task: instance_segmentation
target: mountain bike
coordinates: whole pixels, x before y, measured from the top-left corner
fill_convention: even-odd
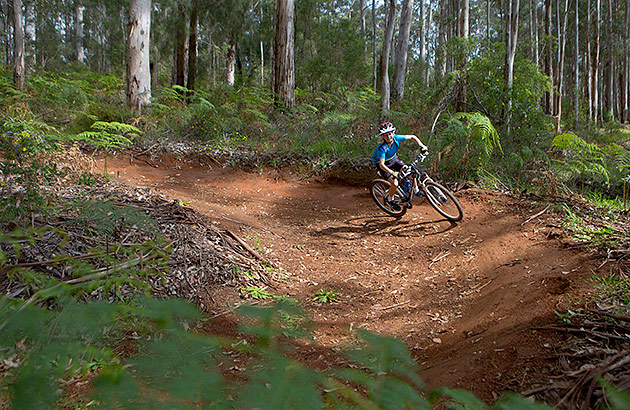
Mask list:
[[[420,165],[428,156],[428,151],[423,151],[418,156],[411,164],[406,166],[399,172],[397,193],[394,197],[394,203],[398,205],[398,210],[385,200],[388,198],[391,182],[378,178],[373,180],[370,184],[370,190],[372,197],[380,209],[392,216],[399,217],[403,216],[413,205],[413,200],[425,197],[435,210],[450,221],[457,222],[463,218],[463,211],[461,205],[449,190],[435,181],[425,172],[418,169]],[[418,195],[414,195],[413,190],[415,180],[420,191]]]

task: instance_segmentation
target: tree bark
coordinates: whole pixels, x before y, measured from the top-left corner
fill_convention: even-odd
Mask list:
[[[459,62],[458,69],[461,72],[458,89],[457,105],[456,110],[462,112],[467,111],[467,77],[466,73],[467,53],[463,49],[461,59]],[[462,39],[467,40],[469,35],[469,22],[470,4],[469,0],[462,0],[460,10],[459,31],[459,35]]]
[[[14,64],[13,75],[15,88],[20,91],[24,91],[25,87],[25,74],[24,45],[24,33],[22,19],[23,15],[22,10],[22,0],[13,0],[13,16],[14,38],[14,54],[13,52]]]
[[[228,85],[233,86],[235,83],[235,77],[236,55],[236,46],[235,41],[233,36],[228,36],[228,48],[226,56],[226,81]]]
[[[552,35],[552,7],[551,0],[545,0],[544,4],[545,6],[545,35],[546,39],[545,44],[545,73],[550,79],[550,84],[555,84],[554,78],[553,65]],[[545,111],[549,114],[554,115],[553,98],[554,100],[553,91],[545,93]]]
[[[150,56],[149,52],[150,48],[151,6],[151,0],[130,0],[129,17],[129,34],[127,56],[127,101],[131,109],[135,111],[140,111],[146,105],[150,104],[151,100],[151,87]]]
[[[360,26],[361,36],[363,40],[365,40],[366,24],[365,10],[366,6],[366,0],[360,0],[359,4],[360,10]]]
[[[592,90],[591,94],[592,98],[593,123],[598,123],[600,105],[599,104],[599,86],[600,82],[599,77],[600,42],[600,36],[601,4],[601,0],[596,0],[596,5],[595,18],[593,30],[593,47],[592,54],[593,52],[591,69],[592,73]]]
[[[376,34],[376,19],[375,4],[375,0],[372,0],[372,58],[373,62],[372,67],[372,89],[375,90],[377,89],[377,57]]]
[[[174,84],[184,87],[185,85],[186,50],[186,11],[182,0],[178,0],[177,3],[179,15],[179,18],[176,24],[175,42],[174,65]]]
[[[557,105],[556,128],[556,132],[560,134],[562,111],[562,101],[564,81],[564,67],[566,44],[569,7],[569,0],[565,0],[564,18],[562,32],[562,38],[560,42],[560,46],[558,64],[558,86]]]
[[[386,24],[379,67],[379,72],[381,96],[381,111],[384,115],[390,108],[390,93],[389,70],[389,59],[392,39],[394,30],[396,9],[395,0],[386,0],[387,11]]]
[[[510,132],[512,115],[512,97],[514,62],[518,37],[518,28],[520,4],[519,0],[508,0],[507,3],[508,8],[505,15],[506,20],[505,29],[506,46],[505,65],[505,69],[504,73],[505,79],[507,96],[506,113],[506,121],[508,134]]]
[[[197,70],[198,35],[198,0],[193,0],[191,7],[191,11],[189,29],[188,56],[188,75],[186,88],[189,90],[194,90],[195,86]]]
[[[34,1],[32,0],[24,4],[24,18],[25,26],[24,24],[25,42],[25,63],[27,72],[30,72],[36,64],[36,52],[35,48],[36,34],[35,19],[36,21]]]
[[[447,37],[446,33],[447,29],[447,24],[446,20],[448,15],[448,4],[447,0],[440,0],[440,13],[438,21],[438,37],[436,57],[436,64],[438,68],[439,77],[444,78],[446,74],[447,70],[447,64],[446,45]]]
[[[577,129],[579,124],[579,103],[580,99],[579,96],[580,92],[579,81],[579,55],[580,50],[579,43],[579,1],[577,0],[575,2],[575,48],[574,55],[575,53],[574,67],[575,73],[574,86],[574,128]]]
[[[432,44],[433,37],[431,34],[430,25],[432,21],[433,15],[432,10],[433,12],[432,1],[434,0],[429,0],[429,4],[427,17],[425,21],[426,21],[425,28],[424,32],[426,33],[425,52],[425,58],[424,62],[426,63],[426,78],[425,82],[428,87],[431,81],[431,68],[428,62],[428,58],[427,58],[429,46]]]
[[[401,10],[400,25],[398,37],[396,45],[396,61],[394,62],[393,85],[393,91],[394,99],[398,101],[402,101],[404,94],[404,89],[406,76],[408,55],[409,40],[412,15],[414,0],[405,0]]]
[[[277,104],[289,109],[293,107],[295,102],[295,84],[294,61],[294,0],[275,0],[275,7],[274,42],[273,91]]]
[[[626,29],[624,35],[625,39],[624,44],[624,68],[622,92],[623,97],[622,102],[623,110],[622,123],[626,123],[630,117],[630,76],[630,0],[625,0],[625,23]]]
[[[615,104],[614,91],[614,80],[616,76],[615,53],[611,49],[608,53],[608,60],[609,66],[607,88],[608,93],[607,104],[607,113],[610,120],[614,120],[614,108]],[[608,39],[609,47],[614,47],[615,41],[613,37],[613,5],[612,0],[608,0],[608,12],[609,24],[607,24],[608,34]]]
[[[83,44],[83,34],[84,24],[83,20],[84,8],[82,5],[77,2],[75,10],[75,20],[76,40],[75,38],[76,46],[76,54],[77,62],[83,64],[85,59]]]

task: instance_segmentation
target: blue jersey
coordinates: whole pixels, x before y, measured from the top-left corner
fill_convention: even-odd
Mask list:
[[[406,140],[406,136],[398,135],[394,135],[392,144],[390,147],[387,143],[383,142],[379,144],[373,154],[372,161],[374,164],[378,164],[380,159],[382,158],[388,161],[392,159],[396,154],[400,146],[401,142]]]

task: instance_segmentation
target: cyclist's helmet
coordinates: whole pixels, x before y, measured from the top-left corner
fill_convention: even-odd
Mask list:
[[[392,123],[390,122],[385,122],[381,124],[379,128],[379,135],[382,135],[389,132],[395,132],[396,130]]]

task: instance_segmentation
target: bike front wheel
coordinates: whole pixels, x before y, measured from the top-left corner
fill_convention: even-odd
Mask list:
[[[429,202],[435,209],[436,211],[449,220],[455,222],[460,221],[463,217],[463,211],[461,205],[448,189],[433,181],[427,181],[424,186],[426,195]]]
[[[392,216],[399,217],[403,216],[407,212],[407,207],[402,204],[399,204],[399,210],[393,209],[390,205],[385,202],[388,197],[391,183],[385,180],[381,179],[376,179],[371,182],[370,187],[370,191],[373,199],[381,210]]]

